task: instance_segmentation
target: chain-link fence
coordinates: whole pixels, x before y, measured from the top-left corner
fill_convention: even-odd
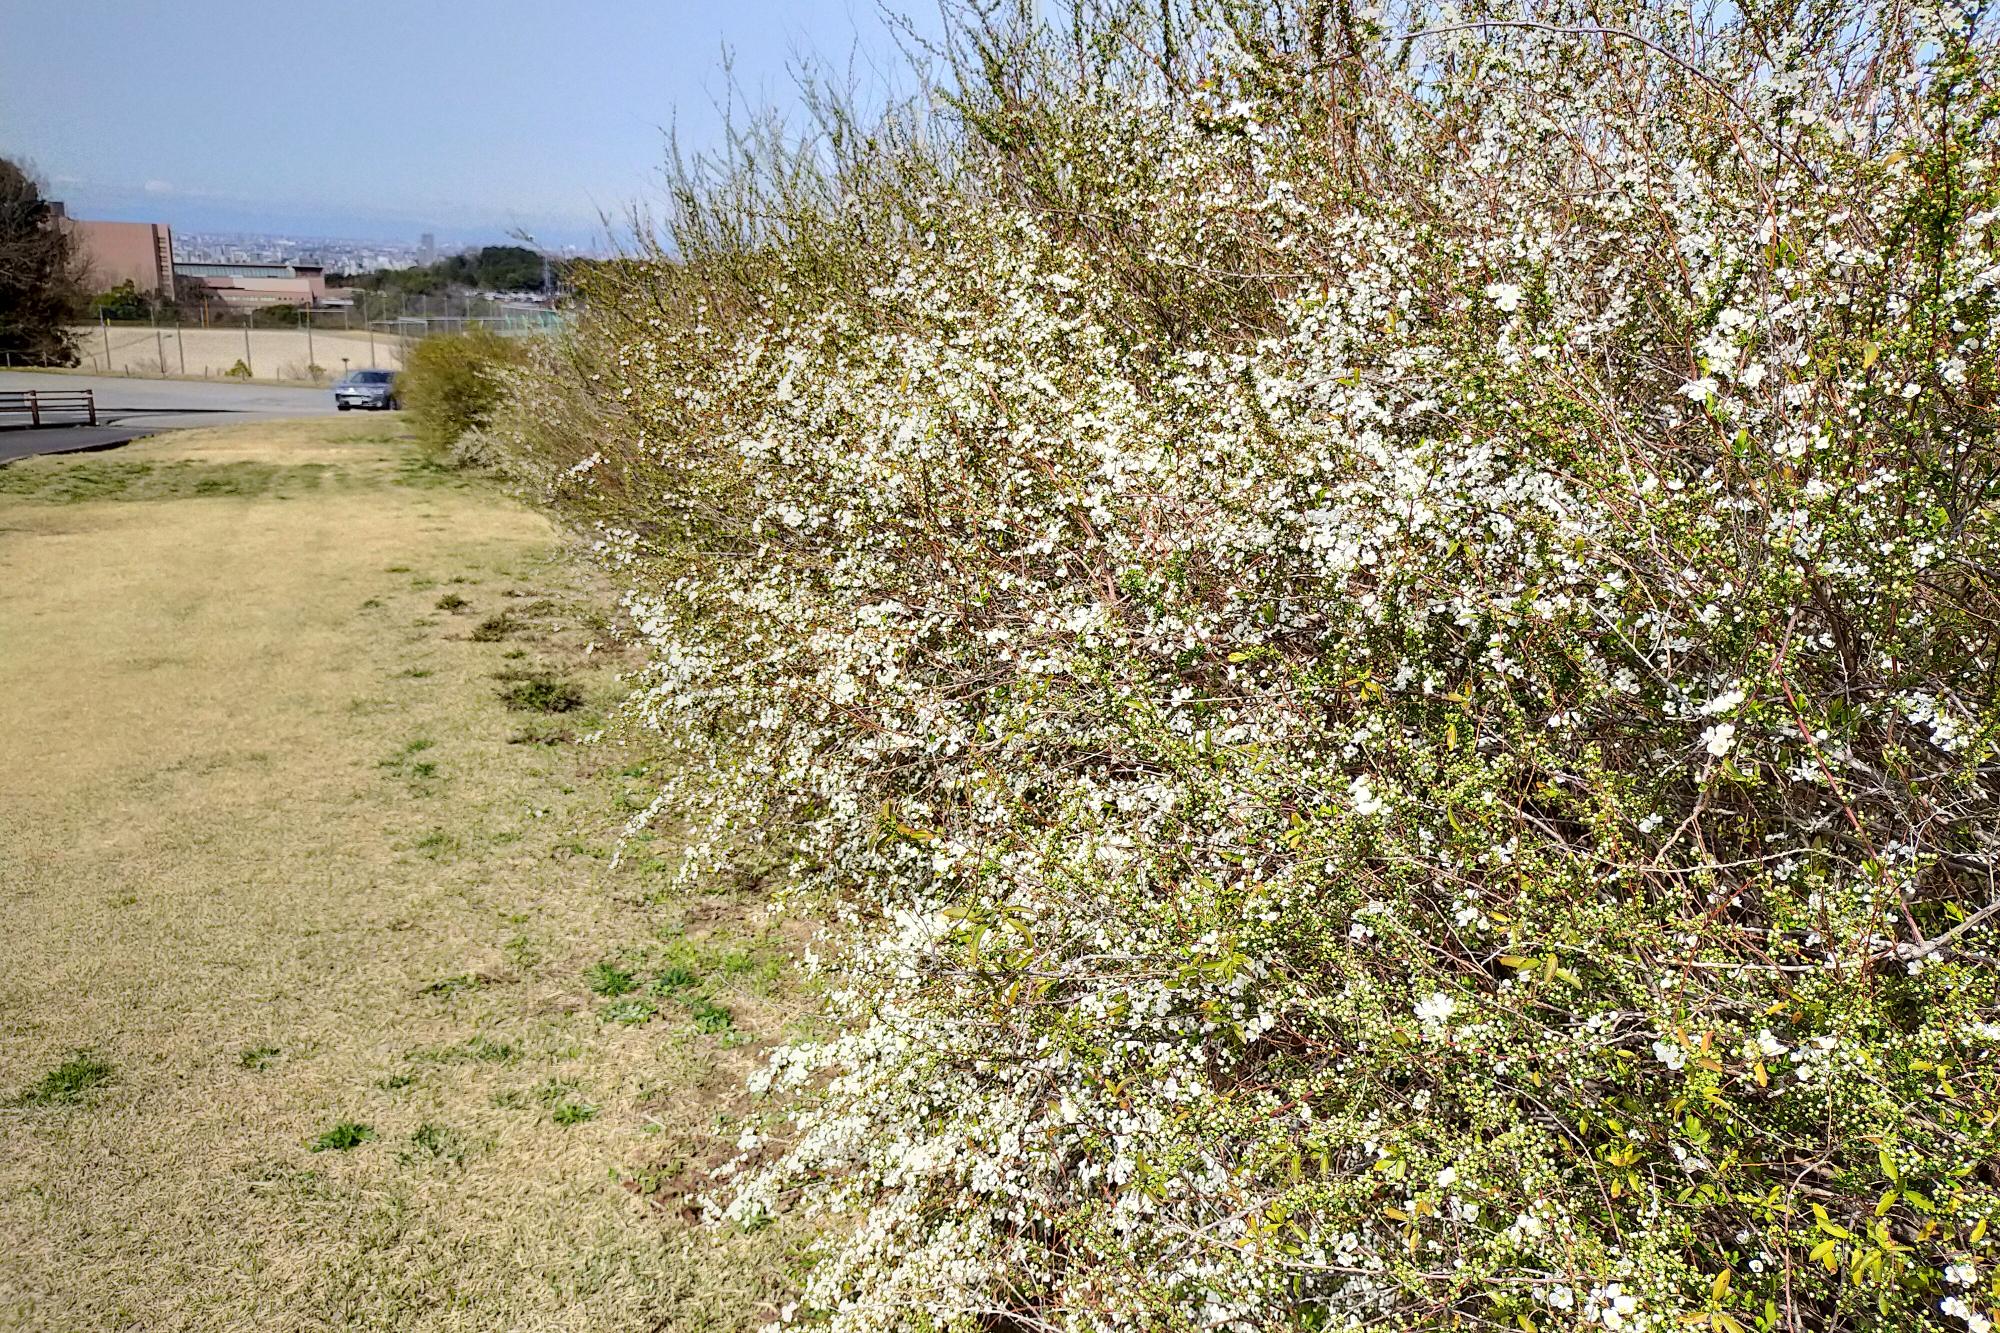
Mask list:
[[[489,307],[481,313],[473,302],[408,299],[393,313],[377,313],[381,307],[317,309],[272,306],[226,309],[168,310],[147,321],[104,320],[70,329],[82,369],[101,374],[253,379],[327,384],[352,369],[401,369],[409,346],[421,338],[482,325],[504,334],[532,333],[553,328],[560,317],[550,310]]]

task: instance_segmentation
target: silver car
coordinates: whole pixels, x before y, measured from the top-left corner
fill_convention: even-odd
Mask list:
[[[337,408],[342,411],[358,408],[374,410],[399,408],[400,404],[395,393],[395,378],[392,372],[384,370],[359,370],[349,373],[334,385],[333,391]]]

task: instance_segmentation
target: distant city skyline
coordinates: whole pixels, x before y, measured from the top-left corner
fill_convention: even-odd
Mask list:
[[[473,24],[458,6],[419,3],[388,9],[358,0],[323,0],[308,27],[276,22],[260,0],[181,0],[170,7],[105,0],[0,0],[0,154],[26,162],[77,216],[170,223],[178,232],[234,232],[411,244],[432,232],[440,254],[526,230],[547,248],[599,251],[633,205],[656,206],[670,125],[688,152],[713,151],[724,136],[717,100],[784,107],[794,103],[792,72],[808,57],[839,70],[868,99],[908,86],[898,48],[900,24],[935,34],[934,0],[893,0],[882,10],[865,0],[743,0],[729,7],[639,0],[484,0]]]
[[[399,245],[415,250],[424,235],[432,235],[439,256],[482,245],[515,244],[511,232],[526,229],[551,250],[598,255],[606,249],[605,232],[596,225],[575,226],[544,220],[537,227],[510,213],[485,224],[448,225],[418,216],[415,220],[340,207],[287,206],[105,187],[48,172],[39,160],[23,155],[30,166],[40,171],[49,197],[63,203],[72,215],[115,221],[158,221],[173,226],[177,235],[202,233]]]
[[[519,245],[519,240],[488,241],[459,246],[426,245],[424,236],[415,242],[344,237],[300,236],[278,233],[219,231],[187,231],[175,229],[172,233],[174,261],[185,263],[266,263],[319,262],[331,273],[355,273],[424,266],[452,255],[474,251],[485,245]],[[595,256],[600,252],[578,246],[543,246],[544,251],[555,257]]]
[[[176,262],[273,262],[314,261],[322,263],[329,272],[353,273],[416,267],[432,262],[446,252],[418,243],[317,236],[298,237],[279,234],[176,230],[173,234],[173,255]]]

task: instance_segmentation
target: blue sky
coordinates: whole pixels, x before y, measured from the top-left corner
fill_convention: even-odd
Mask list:
[[[591,243],[599,213],[658,198],[667,125],[691,148],[712,147],[721,132],[716,103],[729,94],[722,53],[732,52],[735,78],[749,100],[787,105],[794,95],[790,71],[807,55],[838,66],[874,96],[909,85],[889,15],[907,15],[926,34],[939,28],[932,0],[799,0],[399,0],[314,0],[0,0],[0,154],[29,161],[77,216],[166,221],[181,230],[240,230],[406,241],[433,230],[442,245],[497,239],[521,225],[550,245]]]

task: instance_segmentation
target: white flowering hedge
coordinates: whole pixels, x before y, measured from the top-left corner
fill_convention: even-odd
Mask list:
[[[1995,851],[2000,851],[2000,460],[1995,438],[1996,45],[1985,11],[1827,2],[1687,12],[1669,4],[1376,10],[1240,1],[960,27],[949,110],[863,138],[836,121],[821,162],[769,156],[683,200],[678,252],[601,271],[581,329],[518,399],[515,438],[566,513],[595,526],[655,655],[642,715],[697,759],[659,807],[778,839],[794,854],[794,907],[818,920],[829,1022],[772,1062],[773,1120],[722,1187],[734,1217],[805,1208],[830,1218],[795,1319],[841,1329],[1988,1328],[2000,1177]]]

